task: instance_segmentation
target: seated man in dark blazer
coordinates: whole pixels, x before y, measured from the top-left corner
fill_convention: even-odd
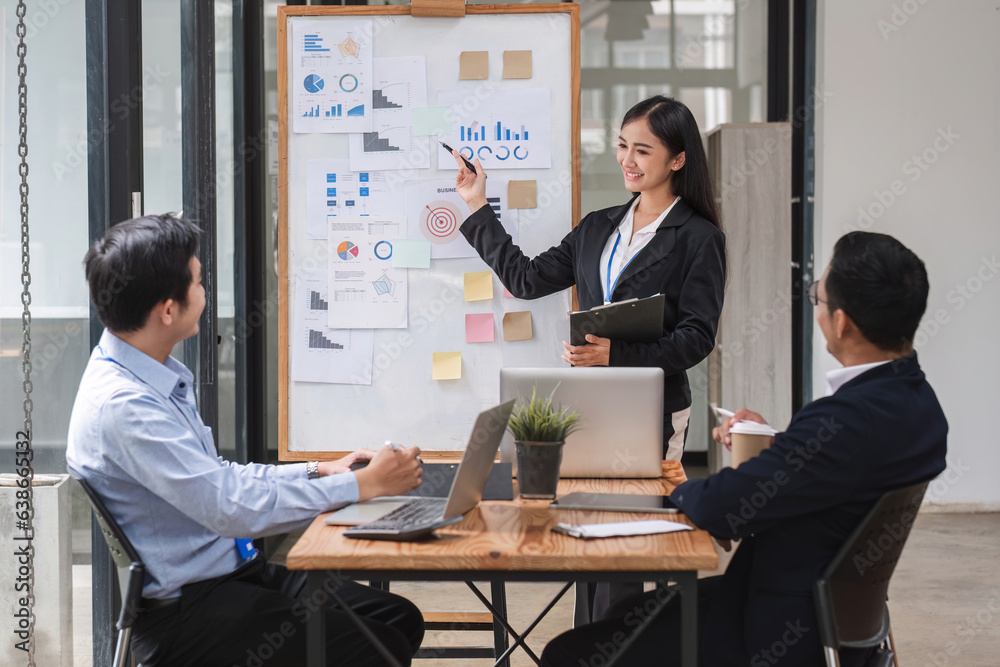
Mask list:
[[[928,280],[923,262],[893,237],[856,231],[839,239],[824,275],[810,290],[818,326],[832,355],[845,367],[827,374],[828,395],[802,408],[767,451],[738,467],[679,485],[670,497],[696,525],[708,531],[728,549],[728,540],[742,541],[724,575],[699,582],[700,664],[712,667],[823,664],[812,594],[812,585],[874,502],[885,492],[933,478],[945,468],[947,422],[935,394],[925,378],[911,343],[926,306]],[[551,642],[543,655],[543,665],[603,665],[610,648],[623,643],[663,594],[654,592],[618,604],[603,620],[565,633]],[[679,604],[666,608],[619,662],[630,666],[679,664]],[[741,418],[764,422],[760,415],[742,409],[712,434],[728,447],[730,426]],[[863,665],[865,654],[841,650],[841,665]]]

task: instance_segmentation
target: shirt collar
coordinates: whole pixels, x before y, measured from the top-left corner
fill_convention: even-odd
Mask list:
[[[634,197],[622,221],[618,227],[618,232],[625,238],[630,238],[641,235],[652,235],[656,233],[660,225],[671,211],[681,199],[680,195],[676,197],[669,207],[661,213],[654,222],[633,233],[632,231],[634,223],[634,211],[639,202],[641,195]]]
[[[169,355],[165,363],[161,363],[129,344],[105,328],[98,345],[105,357],[125,368],[142,381],[166,398],[179,389],[182,394],[186,393],[185,388],[190,388],[193,377],[189,369]]]
[[[831,396],[842,386],[851,380],[865,372],[889,362],[889,360],[845,367],[829,371],[825,374],[827,386],[827,396]]]

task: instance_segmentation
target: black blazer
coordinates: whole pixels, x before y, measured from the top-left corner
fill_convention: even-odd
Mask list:
[[[691,406],[691,395],[685,371],[703,360],[714,348],[716,331],[723,303],[726,267],[724,234],[711,223],[696,214],[682,198],[659,225],[653,238],[626,268],[614,289],[611,301],[646,297],[661,293],[665,295],[663,337],[653,343],[638,344],[612,340],[609,365],[659,367],[665,370],[664,410],[668,414]],[[589,213],[559,244],[532,259],[526,257],[502,227],[490,206],[484,206],[469,217],[459,229],[514,297],[525,299],[540,298],[576,285],[580,308],[585,310],[604,303],[600,272],[601,256],[607,242],[627,213],[630,203]]]
[[[777,435],[771,448],[735,469],[727,468],[705,479],[691,480],[677,487],[671,497],[696,525],[719,537],[743,538],[722,580],[721,592],[709,601],[701,648],[702,664],[720,667],[768,664],[761,653],[782,642],[788,652],[781,665],[823,665],[811,587],[876,500],[885,492],[931,479],[944,470],[948,424],[934,392],[926,380],[914,354],[867,371],[842,386],[833,396],[821,398],[800,409],[784,432]]]

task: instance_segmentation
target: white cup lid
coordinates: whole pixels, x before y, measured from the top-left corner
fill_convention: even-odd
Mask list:
[[[730,433],[753,435],[760,435],[773,436],[778,432],[769,425],[746,420],[742,420],[733,425],[730,430]]]

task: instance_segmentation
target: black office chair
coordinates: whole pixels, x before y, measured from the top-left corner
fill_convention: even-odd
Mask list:
[[[867,664],[883,667],[896,664],[890,634],[890,620],[886,601],[889,582],[915,519],[928,483],[922,483],[885,493],[855,530],[813,588],[821,640],[828,667],[840,667],[839,649],[843,647],[860,649],[878,647],[877,656]]]
[[[87,495],[117,569],[122,602],[121,611],[116,624],[118,634],[113,663],[114,667],[124,667],[129,654],[129,644],[133,625],[139,613],[144,576],[144,566],[135,550],[123,532],[90,486],[84,480],[77,480]]]

